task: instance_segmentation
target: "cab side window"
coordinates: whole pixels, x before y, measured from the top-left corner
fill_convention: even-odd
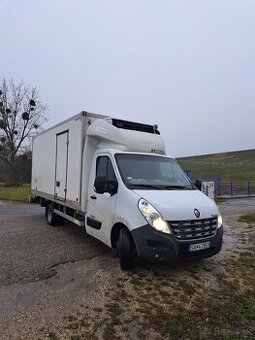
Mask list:
[[[106,156],[101,156],[97,158],[96,169],[96,177],[94,185],[94,189],[97,193],[101,194],[107,192],[111,194],[111,196],[115,194],[117,191],[118,185],[114,171],[110,158]]]
[[[109,157],[99,157],[97,158],[96,169],[96,176],[105,177],[106,179],[107,175],[107,158]]]
[[[105,177],[105,178],[107,181],[116,180],[116,178],[112,164],[110,158],[106,156],[101,156],[97,158],[96,169],[96,176]]]

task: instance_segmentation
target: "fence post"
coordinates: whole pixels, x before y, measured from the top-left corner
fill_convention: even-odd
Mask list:
[[[222,193],[221,192],[221,175],[219,175],[218,178],[218,184],[217,182],[218,192],[218,193],[220,197]]]
[[[250,195],[251,191],[250,184],[250,180],[248,180],[248,195]]]
[[[231,180],[230,185],[230,193],[232,197],[233,195],[233,183]]]

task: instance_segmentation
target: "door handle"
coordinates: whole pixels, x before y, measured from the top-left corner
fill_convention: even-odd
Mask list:
[[[91,199],[96,200],[98,198],[94,195],[90,196]]]

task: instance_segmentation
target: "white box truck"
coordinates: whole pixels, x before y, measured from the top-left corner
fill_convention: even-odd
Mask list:
[[[174,158],[165,155],[165,146],[157,126],[130,122],[86,112],[81,113],[37,135],[33,140],[32,175],[32,195],[36,197],[46,209],[46,217],[49,224],[54,225],[66,219],[84,228],[86,232],[117,251],[122,269],[128,269],[132,267],[135,256],[157,261],[187,260],[193,258],[202,258],[211,256],[221,251],[223,230],[222,219],[215,202],[207,197],[195,187],[178,165]]]

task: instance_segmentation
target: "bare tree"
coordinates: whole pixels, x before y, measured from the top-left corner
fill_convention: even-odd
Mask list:
[[[10,170],[9,176],[11,184],[17,182],[16,173],[16,159],[22,148],[31,135],[37,131],[40,131],[46,120],[46,106],[39,100],[38,89],[27,86],[22,82],[17,85],[11,80],[2,79],[0,82],[0,157],[8,166]]]

